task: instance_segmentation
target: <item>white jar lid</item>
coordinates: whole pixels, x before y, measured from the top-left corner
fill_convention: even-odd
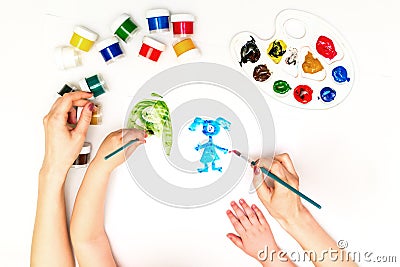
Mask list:
[[[81,26],[75,26],[73,31],[77,34],[85,38],[86,39],[93,41],[96,41],[98,37],[98,34],[90,30],[85,27]]]
[[[156,49],[161,51],[165,51],[166,49],[166,45],[149,37],[145,36],[143,39],[143,43]]]
[[[146,18],[152,18],[156,17],[169,16],[170,14],[170,12],[166,9],[151,9],[146,12]]]
[[[78,82],[79,84],[80,89],[83,91],[87,92],[91,92],[86,82],[85,78],[82,79]]]
[[[183,14],[177,14],[171,15],[171,22],[193,22],[195,21],[195,17],[193,15],[189,14],[185,14],[181,13]]]
[[[55,48],[54,53],[55,65],[56,63],[57,68],[62,70],[70,68],[78,66],[77,65],[77,63],[75,59],[75,53],[76,53],[74,48],[67,46],[61,46],[63,47],[59,47]]]
[[[118,39],[115,37],[111,37],[106,39],[105,39],[96,44],[96,48],[100,51],[116,43],[119,43]]]
[[[110,27],[111,30],[113,34],[117,31],[117,30],[126,20],[130,18],[131,17],[127,14],[124,13],[122,14],[114,20]]]
[[[180,62],[184,62],[190,60],[198,58],[201,56],[200,50],[196,48],[194,48],[182,54],[178,57],[178,61]]]
[[[91,144],[88,142],[84,142],[83,146],[80,152],[80,154],[89,154],[91,151]]]

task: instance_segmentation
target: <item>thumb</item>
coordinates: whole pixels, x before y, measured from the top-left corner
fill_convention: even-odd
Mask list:
[[[239,236],[235,235],[236,234],[229,233],[227,236],[232,242],[233,243],[239,248],[242,250],[244,250],[244,248],[242,240]]]
[[[83,108],[78,122],[76,127],[73,131],[76,133],[86,136],[87,131],[91,121],[92,116],[92,112],[94,108],[94,104],[90,102],[88,102]]]
[[[271,195],[271,190],[268,186],[264,181],[264,176],[261,170],[258,166],[254,166],[254,170],[253,183],[255,190],[256,188],[257,194],[261,200],[266,200],[270,199]]]

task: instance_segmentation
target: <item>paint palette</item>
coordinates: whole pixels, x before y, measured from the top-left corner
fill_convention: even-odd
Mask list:
[[[352,52],[338,31],[320,17],[303,11],[287,9],[279,13],[275,20],[276,30],[274,36],[267,40],[260,39],[252,32],[241,32],[232,39],[231,46],[231,51],[235,59],[249,78],[264,92],[276,99],[291,106],[308,109],[327,109],[335,106],[342,102],[349,94],[354,83],[355,72]]]

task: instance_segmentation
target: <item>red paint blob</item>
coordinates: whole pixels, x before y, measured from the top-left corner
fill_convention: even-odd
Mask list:
[[[337,54],[336,49],[335,51],[335,46],[332,40],[329,38],[325,36],[320,36],[317,41],[316,46],[317,52],[324,57],[329,59],[333,59]]]
[[[157,62],[162,52],[162,51],[156,49],[144,43],[143,43],[139,53],[140,55],[153,61]]]
[[[303,104],[305,104],[309,103],[312,99],[313,90],[308,86],[306,85],[298,85],[294,90],[294,96],[297,101]]]
[[[173,22],[173,34],[177,35],[181,34],[185,34],[190,35],[188,34],[193,34],[194,30],[193,29],[194,22],[192,21],[181,21],[179,22]]]

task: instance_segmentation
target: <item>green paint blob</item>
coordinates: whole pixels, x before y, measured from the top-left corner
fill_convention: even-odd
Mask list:
[[[138,30],[138,26],[134,24],[132,20],[129,18],[127,19],[126,19],[116,31],[115,34],[125,42],[129,41],[128,40],[135,31]]]
[[[286,94],[291,88],[289,84],[285,81],[282,80],[278,80],[274,82],[273,88],[274,92],[275,92],[279,94]]]

